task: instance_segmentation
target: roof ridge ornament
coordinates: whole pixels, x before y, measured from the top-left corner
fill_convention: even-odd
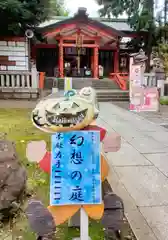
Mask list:
[[[87,18],[88,17],[87,10],[87,8],[83,7],[79,7],[77,13],[76,12],[75,17],[79,17],[82,18],[80,17]]]

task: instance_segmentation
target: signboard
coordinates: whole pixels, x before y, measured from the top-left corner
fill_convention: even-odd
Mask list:
[[[130,110],[133,111],[141,112],[142,111],[158,111],[159,109],[159,102],[158,89],[155,87],[144,87],[145,80],[144,76],[145,64],[133,64],[133,58],[134,57],[130,58],[130,85],[129,89],[130,103]]]
[[[144,111],[158,111],[159,109],[159,98],[158,89],[155,87],[146,87],[148,88],[140,87],[133,87],[132,90],[132,94],[130,98],[130,110],[133,111],[141,112]]]
[[[65,49],[65,54],[68,55],[77,55],[77,48],[75,47],[68,47],[66,48]],[[81,50],[80,55],[86,55],[86,48],[82,48],[81,46]]]
[[[73,131],[75,132],[57,133],[52,136],[51,178],[50,187],[50,205],[64,205],[81,204],[79,205],[88,204],[101,204],[102,200],[101,192],[100,159],[100,133],[97,131]]]
[[[64,91],[66,92],[70,90],[72,90],[72,78],[67,77],[65,78],[64,79]]]
[[[143,70],[141,66],[142,65],[134,65],[130,66],[130,89],[129,87],[130,91],[130,96],[131,94],[133,85],[134,86],[141,86],[143,83],[142,84],[143,80]]]

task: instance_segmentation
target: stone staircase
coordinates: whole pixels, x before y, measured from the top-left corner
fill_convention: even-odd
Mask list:
[[[128,102],[129,100],[129,91],[125,91],[118,89],[120,90],[111,89],[113,90],[96,90],[97,94],[98,103],[99,102],[118,102],[116,101],[124,102]]]
[[[92,80],[92,87],[97,90],[110,90],[115,89],[116,91],[116,89],[120,90],[119,86],[115,83],[115,81],[108,79],[101,79],[99,80]]]
[[[94,88],[95,89],[106,89],[104,90],[113,89],[119,89],[118,85],[113,81],[109,79],[101,79],[99,80],[91,78],[73,78],[72,85],[73,88],[78,90],[79,89],[90,86]],[[45,81],[44,88],[47,89],[51,89],[53,85],[53,81],[57,78],[50,77],[47,77]],[[57,83],[58,89],[63,90],[64,88],[64,79],[62,79],[60,78]]]
[[[109,79],[104,79],[98,80],[90,78],[73,78],[72,86],[74,90],[75,89],[78,90],[84,87],[89,87],[89,86],[93,87],[96,91],[97,93],[97,97],[99,102],[116,101],[129,101],[129,91],[125,91],[121,90],[115,82]],[[53,79],[56,79],[54,78],[46,78],[45,85],[45,91],[44,96],[45,96],[51,93],[51,91],[53,84]],[[60,91],[62,91],[64,88],[64,79],[59,79],[57,86]]]

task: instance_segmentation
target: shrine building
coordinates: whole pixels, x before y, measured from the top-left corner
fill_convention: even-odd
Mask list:
[[[87,77],[98,79],[99,77],[99,69],[101,65],[103,68],[103,77],[109,78],[119,76],[123,73],[128,74],[129,70],[129,54],[134,52],[133,48],[127,46],[126,41],[136,37],[136,33],[132,30],[126,20],[120,19],[97,19],[89,17],[85,8],[79,8],[78,12],[72,17],[58,17],[42,24],[38,28],[38,30],[42,35],[45,41],[45,43],[36,42],[32,48],[32,57],[35,61],[38,72],[45,72],[47,76],[51,77],[54,76],[62,78],[66,76],[73,77]]]

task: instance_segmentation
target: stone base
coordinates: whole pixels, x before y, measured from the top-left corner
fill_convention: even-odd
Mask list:
[[[26,89],[22,88],[24,89],[18,88],[3,88],[5,89],[0,89],[0,99],[6,99],[4,100],[13,99],[24,99],[29,100],[34,99],[34,100],[38,99],[39,95],[39,93],[38,89],[28,89],[28,88]]]
[[[68,227],[73,227],[80,228],[80,211],[78,211],[74,216],[73,215],[71,219],[70,217],[70,220],[68,222]]]

